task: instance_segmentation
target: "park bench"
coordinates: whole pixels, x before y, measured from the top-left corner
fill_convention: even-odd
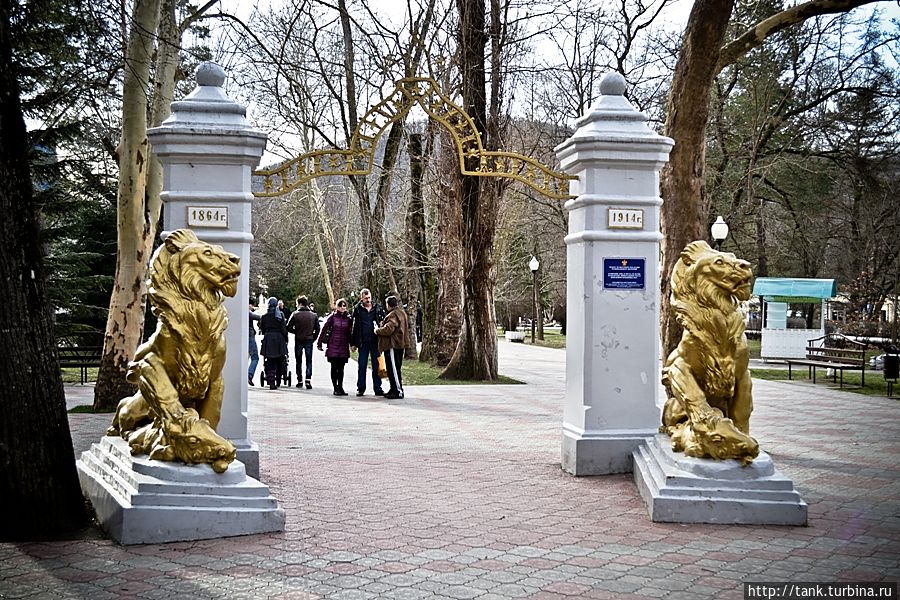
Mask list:
[[[859,370],[861,374],[861,386],[865,387],[865,360],[866,344],[860,343],[840,334],[827,334],[827,335],[808,340],[805,359],[787,359],[790,380],[792,376],[792,365],[808,366],[809,375],[813,382],[816,383],[816,370],[820,368],[833,369],[833,382],[836,383],[840,372],[840,387],[843,388],[843,370]]]
[[[79,368],[81,385],[88,381],[88,368],[99,367],[102,353],[102,336],[97,334],[70,334],[62,336],[57,339],[57,352],[60,368]]]
[[[512,342],[524,342],[525,336],[525,332],[513,331],[506,331],[504,335],[507,341]]]

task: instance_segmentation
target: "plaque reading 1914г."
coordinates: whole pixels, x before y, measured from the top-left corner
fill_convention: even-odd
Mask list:
[[[643,229],[643,209],[638,209],[608,208],[608,221],[607,225],[609,229]]]
[[[187,223],[188,227],[224,228],[228,228],[228,208],[225,206],[211,207],[213,206],[187,206]]]
[[[603,258],[603,286],[607,289],[645,289],[645,258]]]

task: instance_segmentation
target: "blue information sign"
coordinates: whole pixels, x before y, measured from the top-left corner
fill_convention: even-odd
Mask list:
[[[645,258],[603,258],[603,287],[609,289],[645,289]]]

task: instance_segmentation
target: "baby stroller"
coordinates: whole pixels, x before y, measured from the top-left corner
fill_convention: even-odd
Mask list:
[[[289,369],[289,358],[286,354],[282,359],[283,363],[282,367],[278,371],[281,375],[276,383],[279,385],[285,385],[291,387],[292,375]],[[265,366],[260,373],[260,384],[263,388],[267,385],[266,370]],[[268,358],[263,359],[266,361],[272,360]]]

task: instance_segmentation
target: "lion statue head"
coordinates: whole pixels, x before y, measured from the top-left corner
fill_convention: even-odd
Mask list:
[[[695,241],[686,246],[674,268],[671,277],[672,303],[679,315],[692,306],[716,309],[724,311],[731,310],[741,302],[749,300],[752,292],[752,273],[749,262],[738,258],[734,254],[721,252],[713,249],[704,241]]]
[[[200,302],[212,308],[221,304],[223,296],[233,297],[236,293],[240,274],[240,258],[219,246],[200,241],[190,229],[180,229],[171,233],[157,251],[149,270],[149,293],[151,301],[158,311],[171,304],[170,299],[176,297]]]
[[[668,358],[663,371],[663,381],[668,393],[660,430],[671,435],[673,449],[694,457],[733,458],[746,465],[759,454],[758,444],[749,434],[749,417],[752,410],[751,382],[742,303],[750,298],[752,291],[752,272],[749,263],[732,254],[714,250],[704,241],[695,241],[686,246],[673,270],[671,278],[671,304],[678,322],[684,329],[680,343]]]

